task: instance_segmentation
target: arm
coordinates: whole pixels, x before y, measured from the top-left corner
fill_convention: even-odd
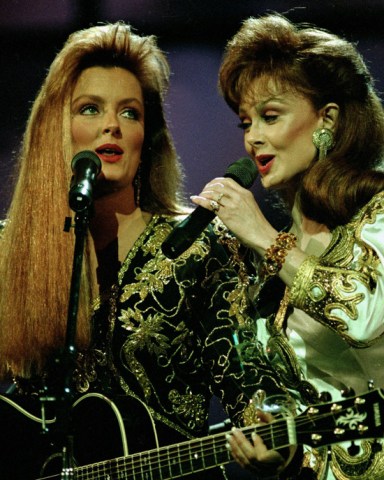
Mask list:
[[[254,197],[252,192],[242,187],[236,182],[229,178],[216,178],[206,185],[202,193],[198,196],[192,197],[192,202],[205,208],[211,209],[210,201],[220,199],[220,207],[217,214],[222,221],[231,232],[235,235],[242,244],[256,252],[260,257],[264,257],[268,248],[275,243],[278,232],[269,222],[263,214]],[[281,278],[287,286],[291,286],[296,273],[298,269],[307,256],[300,248],[296,247],[290,249],[286,257],[279,274]]]
[[[203,352],[204,361],[211,376],[211,390],[221,401],[227,413],[238,427],[255,424],[256,415],[250,401],[257,390],[264,389],[268,395],[278,394],[287,396],[287,391],[265,357],[257,341],[255,320],[250,317],[250,306],[247,299],[246,290],[242,289],[241,276],[237,277],[230,266],[233,262],[222,269],[209,270],[210,265],[217,265],[212,258],[207,262],[206,278],[202,285],[205,292],[204,296],[199,295],[200,303],[203,297],[210,300],[206,303],[201,303],[202,333],[204,347]],[[228,445],[234,458],[242,467],[252,470],[273,473],[289,462],[291,450],[285,449],[280,452],[268,451],[259,436],[254,435],[251,444],[239,430],[235,429],[228,437]],[[221,255],[221,246],[212,242],[211,257],[219,259]],[[241,317],[239,318],[239,305],[243,307]],[[259,460],[262,464],[255,470],[255,465]],[[231,300],[235,300],[238,306],[234,306]],[[262,452],[258,459],[258,447]],[[261,412],[258,421],[264,418]],[[252,446],[258,446],[254,453]],[[237,289],[239,294],[232,295]],[[244,297],[240,302],[239,295]]]
[[[332,243],[321,258],[309,257],[300,267],[295,277],[290,294],[290,301],[292,305],[303,310],[321,323],[334,330],[354,347],[366,347],[384,333],[382,306],[384,297],[384,244],[383,240],[384,224],[384,195],[378,195],[369,202],[350,223],[335,230]]]
[[[381,309],[384,295],[384,192],[375,196],[348,225],[338,227],[333,234],[333,241],[325,253],[319,258],[309,256],[296,246],[288,250],[281,269],[278,274],[287,286],[291,288],[290,301],[291,305],[303,310],[318,321],[335,330],[354,346],[365,346],[384,332]],[[198,197],[192,199],[196,203],[209,209],[209,199],[217,199],[221,193],[225,192],[220,201],[219,217],[244,245],[254,250],[262,259],[265,255],[266,251],[275,241],[277,233],[265,218],[251,193],[230,179],[218,178],[209,183]]]

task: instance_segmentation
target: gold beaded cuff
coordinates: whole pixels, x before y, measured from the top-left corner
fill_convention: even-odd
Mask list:
[[[313,256],[309,256],[300,266],[294,278],[289,297],[291,305],[303,309],[306,300],[308,295],[308,286],[309,286],[316,268],[319,264],[319,258]]]
[[[265,253],[264,261],[261,267],[261,274],[266,278],[273,276],[278,274],[282,267],[286,256],[289,250],[296,246],[297,237],[292,233],[281,232],[277,235],[275,243],[268,248]]]

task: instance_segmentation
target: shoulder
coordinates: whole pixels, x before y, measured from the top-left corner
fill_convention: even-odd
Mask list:
[[[384,213],[384,191],[381,191],[372,197],[370,201],[363,206],[357,213],[353,219],[351,223],[358,222],[362,223],[368,222],[372,223],[376,220],[376,216]]]
[[[349,228],[353,230],[356,238],[360,238],[364,237],[364,232],[369,232],[375,236],[382,237],[384,230],[384,191],[382,191],[372,197],[372,199],[360,209],[350,222]]]

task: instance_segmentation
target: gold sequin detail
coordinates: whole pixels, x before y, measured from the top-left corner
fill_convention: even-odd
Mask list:
[[[378,267],[380,263],[377,253],[362,239],[362,231],[365,225],[374,223],[378,213],[384,212],[384,192],[375,196],[355,217],[349,224],[337,227],[334,231],[330,245],[321,257],[310,257],[303,262],[296,275],[290,293],[290,301],[291,305],[301,309],[321,323],[332,328],[352,346],[358,348],[368,347],[369,343],[351,338],[348,334],[348,322],[337,312],[341,311],[349,320],[354,321],[358,319],[358,307],[365,298],[365,293],[357,291],[357,285],[362,285],[367,292],[374,292],[379,274]]]
[[[349,455],[345,449],[338,445],[332,446],[331,455],[331,465],[332,471],[338,480],[383,480],[384,470],[384,457],[383,444],[375,443],[371,441],[364,441],[359,444],[360,450],[359,455]]]
[[[190,428],[202,428],[206,420],[205,415],[205,398],[201,395],[194,395],[190,393],[185,394],[181,394],[175,390],[171,390],[169,393],[169,399],[173,406],[173,410],[180,416],[187,420],[186,422]]]

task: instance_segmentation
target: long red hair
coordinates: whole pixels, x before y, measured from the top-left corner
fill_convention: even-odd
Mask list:
[[[146,108],[145,139],[142,155],[142,184],[141,188],[142,208],[150,212],[173,213],[180,212],[179,191],[182,174],[171,138],[164,119],[163,100],[168,87],[170,71],[166,58],[157,45],[154,36],[142,37],[133,33],[129,26],[120,23],[93,27],[73,33],[54,60],[31,111],[17,164],[17,180],[0,245],[0,378],[10,374],[27,377],[34,373],[41,373],[48,357],[64,345],[67,323],[67,314],[74,249],[74,234],[63,232],[65,218],[73,215],[68,206],[68,190],[72,173],[70,168],[72,152],[70,129],[70,101],[74,86],[82,70],[92,65],[116,65],[130,70],[136,75],[142,86]],[[77,326],[77,344],[80,349],[88,344],[90,337],[91,304],[95,296],[91,281],[89,248],[88,243],[85,250]]]

